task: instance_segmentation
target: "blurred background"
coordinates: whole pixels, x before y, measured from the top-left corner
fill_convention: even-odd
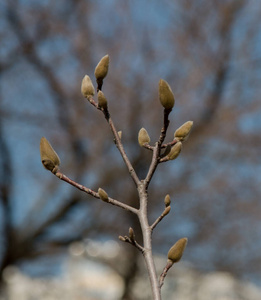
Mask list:
[[[172,162],[161,164],[154,176],[149,189],[149,207],[150,223],[163,212],[165,195],[170,194],[172,201],[172,212],[158,225],[153,235],[153,245],[160,274],[164,266],[167,250],[180,238],[186,236],[189,242],[183,258],[185,268],[204,274],[211,272],[225,272],[237,280],[261,286],[261,187],[261,100],[261,7],[258,1],[235,0],[221,1],[195,0],[130,1],[68,0],[3,0],[0,4],[0,266],[1,296],[5,299],[16,299],[12,291],[17,280],[30,289],[37,286],[35,279],[40,278],[50,281],[49,290],[58,291],[53,282],[79,265],[93,274],[98,270],[105,275],[107,268],[113,269],[119,283],[110,285],[120,287],[111,299],[151,299],[143,293],[143,298],[134,295],[134,286],[144,289],[139,283],[147,280],[144,265],[137,250],[129,245],[118,242],[118,235],[126,235],[130,226],[134,228],[137,239],[141,242],[140,230],[136,217],[116,207],[104,204],[59,180],[42,167],[39,152],[40,137],[45,136],[60,156],[62,172],[76,181],[94,190],[101,186],[114,198],[137,207],[138,203],[136,189],[114,144],[111,133],[102,114],[84,100],[80,92],[81,80],[87,73],[95,83],[94,70],[101,57],[109,53],[111,66],[102,88],[109,102],[110,113],[117,129],[123,132],[122,142],[140,178],[145,177],[152,153],[139,147],[137,137],[140,128],[145,126],[154,144],[159,136],[163,119],[162,108],[158,99],[158,82],[161,77],[168,81],[175,95],[176,103],[171,116],[167,141],[172,140],[175,130],[188,120],[194,120],[194,128],[178,159]],[[103,299],[102,295],[90,296],[87,289],[86,294],[68,299]],[[79,291],[72,283],[78,277],[72,275],[66,282]],[[20,295],[19,299],[40,299]],[[54,293],[43,299],[57,299]],[[170,273],[178,274],[178,268]]]

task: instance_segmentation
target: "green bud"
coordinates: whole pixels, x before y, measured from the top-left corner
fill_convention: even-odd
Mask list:
[[[169,260],[173,263],[174,263],[178,262],[181,258],[186,247],[188,239],[186,238],[181,238],[183,239],[179,239],[170,249],[168,253],[168,260]]]
[[[181,126],[175,131],[174,138],[180,141],[184,141],[188,138],[190,133],[193,126],[193,121],[188,121]]]
[[[165,197],[164,202],[166,207],[170,206],[171,202],[169,194],[168,193]]]
[[[160,78],[159,85],[159,99],[162,105],[165,109],[172,109],[175,103],[174,95],[169,85],[165,80],[161,79]]]
[[[169,160],[173,160],[177,158],[180,153],[182,148],[182,144],[181,142],[177,142],[171,149],[171,150],[167,157],[168,157]]]
[[[138,141],[140,146],[144,146],[144,145],[149,143],[150,142],[150,138],[148,133],[145,128],[141,128],[138,134]]]
[[[81,87],[81,91],[82,95],[86,98],[90,98],[89,97],[94,95],[95,94],[95,90],[91,80],[89,76],[87,75],[85,75],[82,81]]]
[[[108,202],[108,199],[109,201],[108,195],[103,189],[99,188],[98,191],[99,196],[102,201],[107,202]]]
[[[169,212],[170,212],[171,208],[170,206],[167,206],[163,212],[162,214],[165,218],[166,214],[167,216]]]
[[[102,81],[106,76],[108,72],[109,64],[109,55],[105,55],[99,62],[96,67],[94,73],[97,81]]]
[[[103,92],[99,90],[98,95],[98,104],[100,108],[107,109],[107,100]]]
[[[40,141],[40,154],[42,163],[45,168],[50,171],[54,173],[57,171],[60,164],[60,160],[57,154],[48,141],[45,137],[42,137]]]

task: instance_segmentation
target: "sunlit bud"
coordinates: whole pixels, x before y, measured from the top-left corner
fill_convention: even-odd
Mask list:
[[[135,239],[133,227],[132,229],[130,226],[129,231],[129,236],[130,240],[134,241]]]
[[[167,206],[163,212],[162,215],[164,216],[168,215],[169,211],[170,213],[171,207],[169,206]]]
[[[144,145],[149,143],[150,142],[150,138],[148,133],[145,128],[141,128],[138,134],[138,141],[140,146],[144,146]]]
[[[108,202],[109,198],[108,200],[108,194],[101,188],[99,188],[98,191],[99,196],[102,201],[107,202]]]
[[[168,260],[169,260],[173,263],[174,263],[178,262],[181,258],[186,247],[188,239],[186,238],[181,238],[183,239],[179,239],[170,249],[168,253]]]
[[[160,78],[159,85],[159,99],[162,105],[165,109],[172,109],[175,103],[174,95],[169,85],[165,80],[161,79]]]
[[[40,154],[42,163],[45,168],[50,171],[55,173],[57,171],[60,164],[60,160],[57,154],[45,137],[42,137],[40,141]]]
[[[174,138],[180,141],[184,141],[188,138],[190,133],[193,126],[193,121],[188,121],[181,126],[175,131]]]
[[[87,75],[85,75],[82,81],[81,90],[82,95],[87,98],[94,95],[95,94],[95,90],[91,80],[89,76]]]
[[[122,137],[122,131],[118,131],[118,135],[121,140]]]
[[[171,201],[170,198],[169,194],[168,193],[165,197],[164,202],[166,207],[170,206]]]
[[[182,144],[181,142],[177,142],[171,149],[171,150],[167,157],[168,157],[169,160],[173,160],[177,158],[180,153],[182,148]]]
[[[101,91],[99,91],[98,94],[98,104],[100,108],[107,109],[107,100],[103,92]]]
[[[97,81],[103,80],[106,76],[108,72],[109,64],[109,55],[105,55],[99,62],[96,67],[94,73]]]

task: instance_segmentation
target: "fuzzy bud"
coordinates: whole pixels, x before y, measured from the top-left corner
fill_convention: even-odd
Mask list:
[[[138,134],[138,141],[140,146],[144,146],[144,145],[149,143],[150,142],[150,138],[148,133],[145,128],[141,128]]]
[[[167,206],[163,212],[162,214],[165,218],[166,214],[167,216],[169,212],[170,212],[171,208],[170,206]]]
[[[166,207],[170,206],[171,202],[169,194],[168,193],[165,197],[164,202]]]
[[[174,263],[178,262],[181,258],[186,247],[188,239],[186,238],[181,238],[183,239],[179,239],[170,249],[168,253],[168,260],[169,260],[173,263]]]
[[[108,200],[108,194],[101,188],[99,188],[98,191],[99,196],[102,201],[107,202],[108,202],[109,198]]]
[[[99,62],[96,67],[94,73],[97,81],[102,81],[106,76],[108,72],[109,64],[109,55],[105,55]]]
[[[171,110],[173,107],[175,103],[174,95],[169,85],[165,80],[161,79],[160,78],[159,85],[159,99],[162,105],[165,109]]]
[[[81,92],[84,97],[87,98],[94,95],[95,94],[95,90],[91,80],[89,76],[87,75],[85,75],[82,81],[81,88]]]
[[[167,157],[168,157],[169,160],[173,160],[177,158],[180,153],[182,148],[182,144],[181,142],[177,142],[172,148],[170,152]]]
[[[103,92],[99,90],[98,95],[98,104],[100,108],[107,109],[107,100]]]
[[[54,173],[57,171],[60,164],[60,160],[57,154],[48,141],[45,137],[42,137],[40,141],[40,154],[42,163],[45,168],[50,171]]]
[[[181,126],[175,131],[174,138],[180,141],[184,141],[188,138],[190,133],[193,126],[193,121],[188,121]]]

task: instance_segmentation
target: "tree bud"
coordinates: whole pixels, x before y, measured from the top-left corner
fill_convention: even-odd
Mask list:
[[[135,239],[134,231],[132,227],[130,227],[129,230],[129,237],[131,241],[134,241]]]
[[[182,148],[182,144],[181,142],[177,142],[171,149],[171,150],[167,157],[168,157],[169,160],[173,160],[177,158],[180,153]]]
[[[57,171],[60,164],[60,160],[57,154],[45,137],[42,137],[40,141],[40,154],[42,163],[44,167],[48,170],[52,172],[56,172]]]
[[[168,193],[165,197],[164,202],[166,207],[170,206],[171,201],[170,198],[169,194]]]
[[[172,109],[175,103],[174,95],[169,85],[165,80],[161,79],[160,78],[159,85],[159,99],[162,105],[165,109]]]
[[[105,55],[99,62],[96,67],[94,73],[97,81],[102,81],[106,76],[108,72],[109,64],[109,55]]]
[[[144,145],[149,143],[150,142],[150,138],[148,133],[145,128],[141,128],[138,134],[138,141],[140,146],[144,146]]]
[[[98,191],[99,196],[102,201],[107,202],[108,202],[109,198],[108,200],[108,194],[101,188],[99,188]]]
[[[107,109],[107,100],[103,92],[99,90],[98,95],[98,104],[100,108]]]
[[[118,135],[121,140],[122,137],[122,131],[118,131]]]
[[[184,141],[188,138],[190,133],[193,126],[193,121],[188,121],[181,126],[175,131],[174,138],[180,141]]]
[[[165,218],[166,214],[167,216],[169,212],[170,212],[171,208],[170,206],[167,206],[163,212],[162,214]]]
[[[181,238],[183,239],[179,239],[170,249],[168,253],[168,260],[169,260],[173,263],[174,263],[178,262],[181,258],[186,247],[188,239],[186,238]]]
[[[82,81],[81,88],[81,92],[83,96],[87,98],[94,95],[95,94],[95,90],[91,80],[89,76],[87,75],[85,75]]]

